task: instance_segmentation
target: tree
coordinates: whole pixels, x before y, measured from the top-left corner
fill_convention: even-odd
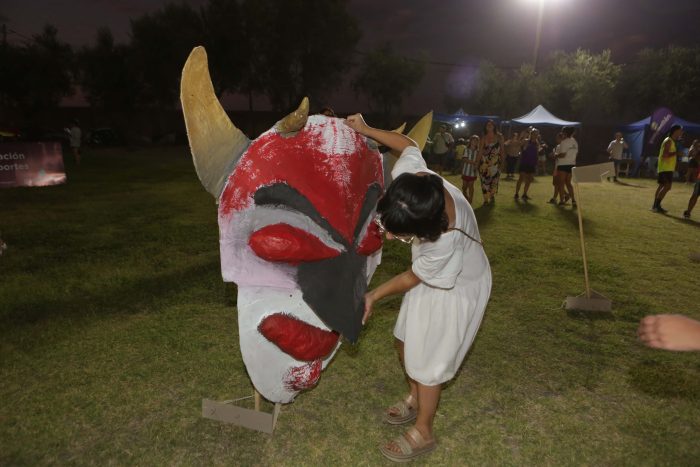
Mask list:
[[[71,75],[73,52],[69,45],[59,40],[57,29],[51,25],[46,25],[41,34],[34,35],[26,45],[16,46],[8,44],[2,48],[0,60],[0,102],[28,116],[34,115],[38,112],[57,107],[62,98],[72,95],[73,91]]]
[[[665,106],[670,108],[676,113],[690,119],[700,120],[700,110],[697,104],[700,100],[700,47],[684,47],[670,46],[663,49],[643,49],[636,55],[635,60],[625,66],[618,92],[618,96],[623,108],[631,110],[627,117],[634,118],[650,114],[656,107]]]
[[[242,17],[243,11],[237,0],[211,0],[201,10],[201,16],[203,31],[203,40],[207,51],[213,85],[218,98],[226,92],[236,92],[242,80],[248,69],[245,62],[246,58],[245,50],[248,45],[242,27],[243,21]]]
[[[366,96],[370,109],[381,112],[384,125],[389,123],[392,112],[399,109],[404,98],[411,94],[422,78],[424,70],[422,63],[411,61],[395,54],[391,46],[387,44],[365,55],[352,85],[355,91]]]
[[[476,72],[476,82],[470,95],[467,96],[463,106],[469,113],[486,114],[499,114],[506,115],[510,113],[514,100],[514,89],[511,75],[491,62],[485,60],[480,63]]]
[[[559,51],[552,54],[543,72],[545,84],[547,88],[546,99],[553,112],[572,117],[581,120],[599,120],[606,117],[613,117],[617,108],[615,89],[620,75],[621,67],[612,62],[610,50],[606,50],[599,54],[594,54],[586,50],[579,49],[575,52],[569,53]]]
[[[265,34],[259,32],[273,29],[273,2],[257,0],[243,0],[241,6],[241,21],[240,25],[242,38],[241,50],[242,73],[238,89],[248,97],[249,111],[253,112],[253,96],[265,92],[271,79],[270,71],[266,65],[267,61],[264,49],[274,47],[274,42]]]
[[[156,107],[173,108],[178,101],[179,91],[179,80],[182,68],[192,48],[204,42],[202,18],[200,14],[187,4],[168,4],[162,9],[131,21],[131,47],[133,63],[134,77],[140,84],[139,88],[138,103],[141,107]]]
[[[259,0],[264,6],[260,7],[262,11],[268,12],[268,17],[261,18],[264,28],[255,32],[261,39],[261,53],[265,58],[266,71],[264,89],[274,107],[280,110],[285,110],[296,107],[303,96],[319,97],[337,88],[350,64],[350,57],[360,36],[359,28],[355,19],[348,13],[345,0]]]
[[[79,53],[78,58],[79,69],[78,80],[87,99],[91,106],[108,110],[121,111],[128,111],[134,109],[136,105],[136,99],[139,93],[139,82],[134,78],[130,64],[130,50],[128,46],[115,44],[111,31],[106,28],[100,28],[97,33],[95,46],[84,47]]]

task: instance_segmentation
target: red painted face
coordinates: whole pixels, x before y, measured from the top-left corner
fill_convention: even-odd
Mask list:
[[[361,136],[345,125],[341,119],[311,116],[302,131],[285,138],[272,129],[252,142],[234,170],[220,198],[219,217],[221,236],[222,269],[225,279],[247,286],[295,289],[301,292],[303,307],[291,298],[288,304],[275,303],[269,309],[241,319],[241,343],[257,340],[259,335],[295,362],[284,378],[287,389],[298,390],[313,385],[320,375],[321,364],[336,350],[340,334],[352,341],[356,340],[360,330],[364,295],[368,278],[368,257],[381,248],[382,238],[371,218],[381,191],[383,178],[380,154]],[[248,304],[239,302],[239,313],[246,313]],[[265,301],[264,292],[257,292],[257,303]],[[313,320],[303,313],[315,314]]]
[[[349,243],[355,243],[354,233],[368,189],[372,184],[381,184],[382,176],[381,160],[376,150],[369,147],[363,137],[347,127],[338,119],[330,119],[329,123],[305,128],[295,136],[286,138],[273,131],[269,131],[253,142],[236,168],[228,185],[236,188],[223,191],[220,201],[220,212],[224,215],[249,207],[258,188],[268,185],[285,184],[294,189],[309,201],[321,216]],[[343,138],[337,132],[344,132]]]

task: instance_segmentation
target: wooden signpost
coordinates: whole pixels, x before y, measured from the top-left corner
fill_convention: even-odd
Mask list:
[[[572,180],[574,188],[574,192],[577,202],[577,210],[581,251],[583,260],[584,272],[585,292],[578,296],[566,298],[565,305],[567,310],[602,311],[609,312],[612,308],[612,301],[596,291],[591,289],[589,280],[587,260],[585,245],[582,212],[582,202],[579,185],[581,183],[600,183],[607,174],[614,173],[614,166],[612,162],[572,168]]]

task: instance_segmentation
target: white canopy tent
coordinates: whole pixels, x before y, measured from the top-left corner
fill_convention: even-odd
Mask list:
[[[550,112],[542,105],[538,105],[530,112],[517,118],[511,119],[509,123],[511,124],[530,125],[563,126],[581,127],[581,122],[568,121],[558,118]]]

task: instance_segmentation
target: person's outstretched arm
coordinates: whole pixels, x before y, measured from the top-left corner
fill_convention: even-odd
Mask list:
[[[364,324],[368,320],[372,313],[373,304],[377,301],[385,297],[396,294],[405,292],[418,285],[421,281],[411,269],[402,273],[385,282],[369,292],[365,294],[365,309],[362,322]]]
[[[416,142],[404,135],[396,132],[378,129],[368,126],[360,113],[346,117],[345,124],[354,130],[363,135],[376,141],[380,144],[388,147],[401,153],[407,147],[411,146],[418,147]]]
[[[700,350],[700,322],[681,315],[673,314],[650,315],[642,319],[638,331],[638,337],[645,345],[654,348],[676,351],[696,351]]]

